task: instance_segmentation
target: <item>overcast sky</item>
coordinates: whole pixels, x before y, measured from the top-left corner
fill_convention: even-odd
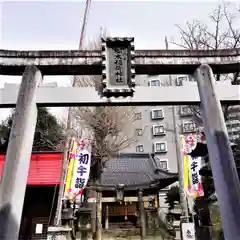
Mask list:
[[[165,36],[172,37],[178,41],[179,35],[175,23],[184,26],[186,22],[195,19],[208,23],[208,15],[217,4],[217,1],[210,2],[200,1],[189,2],[155,1],[106,1],[96,1],[92,0],[90,12],[88,20],[86,36],[88,40],[97,36],[100,32],[100,28],[106,28],[112,36],[131,36],[135,37],[135,44],[137,49],[158,49],[166,47],[164,41]],[[2,2],[0,8],[1,36],[0,40],[1,48],[25,50],[34,49],[78,49],[80,31],[83,17],[85,1],[72,1],[61,2],[40,2],[36,1],[32,2]],[[59,85],[69,85],[69,78],[65,77],[46,77],[43,81],[53,81],[57,80]],[[20,77],[0,77],[0,88],[4,86],[4,82],[20,82]],[[231,6],[237,8],[239,4],[233,2]]]
[[[178,33],[177,28],[173,26],[176,24],[184,25],[188,21],[195,19],[202,21],[207,22],[208,15],[217,4],[217,2],[196,1],[192,2],[152,1],[138,1],[129,2],[119,1],[110,1],[102,2],[93,0],[91,6],[87,27],[87,38],[92,38],[98,35],[101,27],[106,29],[114,36],[135,36],[135,43],[137,48],[164,48],[164,36],[178,38]],[[7,48],[28,49],[51,49],[78,48],[79,37],[85,5],[85,1],[47,2],[7,2],[3,3],[2,12],[2,46]],[[238,6],[236,1],[235,6]]]

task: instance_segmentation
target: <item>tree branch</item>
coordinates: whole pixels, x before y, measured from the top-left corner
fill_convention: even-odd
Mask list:
[[[171,43],[175,45],[184,49],[197,50],[203,50],[227,48],[233,48],[240,47],[240,31],[238,25],[235,26],[233,20],[239,15],[239,11],[230,12],[226,4],[219,4],[212,12],[209,16],[211,23],[206,25],[196,19],[191,22],[187,22],[185,26],[176,25],[180,35],[180,42],[172,41]],[[232,83],[237,83],[239,73],[223,75],[217,74],[215,77],[217,81],[228,80],[232,80]],[[195,106],[190,106],[191,111],[193,112],[194,118],[197,124],[201,126],[203,122],[201,113],[199,107]],[[225,120],[229,120],[229,106],[223,106],[223,111]],[[213,28],[208,27],[211,25]]]

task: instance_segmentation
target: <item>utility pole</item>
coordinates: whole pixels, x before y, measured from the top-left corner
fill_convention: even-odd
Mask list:
[[[180,204],[182,212],[182,217],[184,217],[184,220],[187,221],[189,220],[188,208],[187,199],[184,189],[184,184],[183,165],[183,157],[181,153],[181,146],[180,139],[179,128],[177,120],[177,107],[172,105],[173,128],[174,136],[175,141],[177,161],[178,171],[179,186]],[[169,75],[169,81],[171,86],[175,85],[174,84],[173,80],[171,75]],[[167,37],[165,37],[165,42],[166,50],[168,50],[168,44]]]
[[[204,125],[204,131],[206,139],[211,167],[213,175],[216,192],[219,202],[220,211],[225,240],[240,239],[240,185],[238,176],[228,135],[220,102],[217,97],[215,86],[216,83],[210,66],[203,64],[195,71],[195,77],[197,81],[201,103],[200,105],[202,113]]]
[[[13,122],[9,140],[3,173],[2,180],[0,184],[0,240],[18,240],[22,214],[23,205],[25,196],[26,187],[31,155],[37,118],[37,113],[36,96],[38,87],[42,81],[42,76],[40,71],[34,66],[27,66],[23,74],[22,80],[18,94],[18,97],[15,110],[13,117]]]
[[[72,108],[69,108],[68,113],[66,130],[67,138],[65,142],[64,149],[63,159],[62,168],[62,173],[61,177],[60,182],[58,197],[56,212],[54,220],[54,225],[58,226],[59,225],[61,224],[61,219],[62,203],[62,199],[64,191],[65,181],[67,173],[68,163],[68,154],[71,138],[72,137],[70,133],[72,129],[72,122],[73,118],[72,113]],[[85,34],[87,22],[87,18],[89,13],[91,2],[91,0],[86,0],[85,4],[85,8],[83,21],[80,36],[79,46],[79,50],[82,50],[83,46],[83,42]],[[77,83],[77,76],[74,76],[72,87],[76,87]]]

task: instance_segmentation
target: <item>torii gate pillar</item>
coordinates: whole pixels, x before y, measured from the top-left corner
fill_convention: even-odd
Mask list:
[[[212,171],[213,172],[214,182],[218,199],[220,204],[220,211],[224,233],[224,236],[226,240],[240,239],[240,185],[231,147],[229,142],[228,135],[220,102],[217,98],[215,87],[215,82],[212,70],[209,65],[202,65],[195,71],[195,77],[197,81],[201,101],[201,105],[200,105],[203,117],[204,127]]]
[[[29,168],[33,142],[37,118],[37,110],[36,99],[38,87],[42,80],[42,76],[39,70],[34,66],[28,66],[25,70],[22,79],[22,81],[19,92],[10,136],[7,150],[2,179],[0,186],[0,240],[18,240],[21,219],[26,187]]]

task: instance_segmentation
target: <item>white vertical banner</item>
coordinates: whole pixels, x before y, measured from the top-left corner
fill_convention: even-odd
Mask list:
[[[91,145],[89,141],[90,140],[84,139],[80,141],[74,140],[73,146],[75,146],[72,150],[70,154],[70,160],[73,162],[70,162],[68,169],[68,175],[66,185],[65,193],[65,197],[71,200],[73,200],[81,198],[82,193],[88,182],[90,174],[91,160]]]
[[[89,178],[90,172],[91,154],[87,149],[85,149],[81,150],[77,148],[77,150],[75,162],[75,171],[73,177],[73,184],[72,189],[74,189],[73,191],[73,195],[78,194],[78,192],[86,187]]]
[[[184,187],[186,191],[188,196],[192,198],[195,198],[204,196],[203,185],[202,187],[201,177],[199,173],[200,168],[201,170],[202,164],[202,159],[201,157],[193,158],[189,155],[190,152],[196,148],[198,142],[203,141],[201,140],[202,136],[198,135],[194,135],[190,134],[190,135],[184,137],[183,141],[184,145],[184,151],[183,149],[184,159]]]
[[[200,157],[196,157],[198,158],[190,158],[189,164],[190,176],[189,175],[191,190],[191,196],[195,198],[204,196],[203,186],[202,185],[201,176],[199,173],[200,170],[202,166],[202,158]]]

